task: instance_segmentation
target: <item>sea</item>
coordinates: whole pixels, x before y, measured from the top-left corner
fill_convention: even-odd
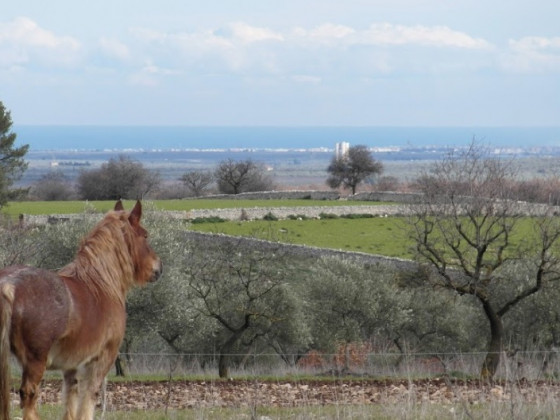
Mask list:
[[[390,127],[368,126],[339,126],[297,127],[291,126],[273,127],[269,126],[233,127],[217,126],[213,127],[181,126],[50,126],[15,125],[12,130],[17,133],[18,143],[29,144],[31,150],[128,150],[235,149],[300,149],[333,148],[336,142],[348,142],[352,144],[361,144],[371,147],[403,147],[452,146],[466,145],[473,139],[495,147],[560,146],[560,126],[556,127]]]

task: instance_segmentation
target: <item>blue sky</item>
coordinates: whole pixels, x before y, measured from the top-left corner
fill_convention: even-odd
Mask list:
[[[491,0],[231,0],[161,0],[154,2],[123,0],[80,2],[73,0],[21,0],[3,3],[0,18],[0,99],[11,112],[16,124],[175,125],[363,125],[400,126],[517,126],[560,125],[560,4],[558,0],[515,1]]]

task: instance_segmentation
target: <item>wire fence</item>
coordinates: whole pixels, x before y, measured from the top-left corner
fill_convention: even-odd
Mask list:
[[[207,378],[216,378],[219,372],[220,358],[224,358],[229,378],[270,377],[281,379],[301,376],[374,378],[424,378],[442,376],[461,378],[478,378],[487,352],[473,352],[461,353],[445,352],[415,353],[375,352],[353,347],[336,353],[309,352],[304,354],[244,353],[219,354],[215,353],[120,353],[113,369],[109,372],[109,376],[123,376],[131,379],[151,376],[170,379]],[[529,351],[501,352],[496,378],[510,379],[539,380],[547,379],[555,380],[560,378],[560,353],[555,350],[533,350]],[[21,375],[21,368],[12,356],[11,370],[13,375],[17,376]],[[56,372],[49,375],[53,377],[59,376]]]
[[[245,353],[220,355],[215,353],[120,353],[116,367],[122,368],[125,375],[162,375],[174,377],[200,376],[216,376],[221,356],[225,359],[229,376],[275,376],[314,375],[372,377],[427,377],[441,375],[472,377],[478,376],[487,353],[483,352],[455,353],[447,352],[415,353],[375,352],[355,346],[333,353],[310,352],[305,354],[284,354],[280,356],[275,353]],[[501,353],[497,376],[523,378],[532,380],[550,378],[556,378],[560,373],[560,358],[556,350],[532,350]]]

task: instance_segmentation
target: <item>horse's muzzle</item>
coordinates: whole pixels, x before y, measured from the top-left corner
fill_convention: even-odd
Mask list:
[[[156,263],[154,265],[152,273],[152,278],[151,276],[150,282],[154,282],[158,280],[161,276],[163,272],[163,265],[161,261],[161,260],[158,259]]]

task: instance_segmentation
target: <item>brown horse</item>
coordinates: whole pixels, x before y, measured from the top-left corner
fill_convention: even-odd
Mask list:
[[[12,266],[0,270],[0,420],[9,419],[10,393],[9,356],[10,349],[22,366],[21,403],[24,420],[37,420],[36,402],[39,395],[39,384],[46,369],[63,370],[63,400],[65,404],[64,419],[93,419],[98,392],[107,373],[115,361],[125,330],[125,295],[134,284],[143,284],[156,280],[162,272],[161,261],[148,244],[146,231],[140,224],[142,209],[139,200],[129,214],[118,201],[113,211],[109,212],[83,240],[75,259],[56,273],[26,266]]]

